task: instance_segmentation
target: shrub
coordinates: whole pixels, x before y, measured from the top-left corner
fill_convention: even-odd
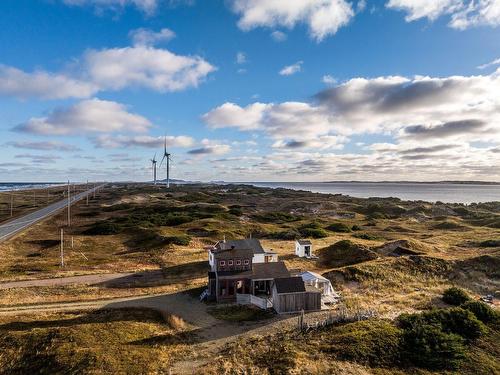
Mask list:
[[[289,229],[291,230],[287,230],[278,232],[276,232],[271,233],[267,236],[273,239],[284,240],[295,240],[301,238],[301,233],[294,229]]]
[[[436,370],[457,369],[464,358],[466,351],[463,338],[456,334],[443,332],[438,326],[420,321],[419,323],[405,329],[402,341],[402,362],[408,361],[417,366],[432,370]]]
[[[89,235],[108,235],[117,234],[121,232],[122,228],[118,225],[114,223],[107,221],[102,221],[94,224],[88,229],[83,232],[84,234]]]
[[[462,289],[456,287],[452,287],[444,291],[443,296],[442,298],[444,302],[450,305],[459,306],[466,302],[467,302],[471,299],[470,298],[466,292]]]
[[[163,239],[163,243],[166,244],[172,244],[182,246],[186,246],[190,244],[191,238],[188,236],[170,236],[168,237],[164,237]]]
[[[359,231],[363,229],[358,225],[353,225],[351,228],[352,231]]]
[[[300,228],[299,231],[302,237],[315,238],[315,239],[320,238],[324,238],[328,236],[327,232],[324,229],[320,228]]]
[[[486,304],[482,302],[478,301],[468,301],[461,306],[462,308],[472,312],[482,323],[487,323],[499,320],[500,314],[492,308]]]
[[[243,215],[243,211],[241,207],[242,206],[237,205],[233,205],[229,207],[229,213],[232,215],[237,216],[241,216]]]
[[[275,223],[292,222],[300,220],[300,217],[290,214],[282,212],[267,212],[260,214],[254,215],[254,218],[258,221],[266,223]]]
[[[378,238],[375,236],[370,234],[364,233],[356,233],[358,234],[354,234],[353,237],[361,239],[370,240],[375,240]]]
[[[320,253],[320,262],[323,266],[330,267],[340,267],[376,259],[378,255],[367,247],[363,245],[357,244],[349,240],[343,240],[335,243],[322,250]]]
[[[330,224],[326,229],[333,232],[343,233],[347,233],[352,231],[351,230],[348,226],[343,223],[339,222],[335,222],[335,223]]]
[[[333,328],[333,332],[328,337],[324,339],[322,346],[326,352],[332,352],[339,358],[377,366],[390,366],[399,361],[402,331],[389,322],[380,320],[370,320],[347,324],[342,326]]]
[[[411,329],[423,325],[432,325],[441,329],[443,332],[457,334],[465,338],[470,340],[478,338],[485,330],[484,326],[476,317],[473,313],[459,307],[446,309],[436,309],[420,314],[404,314],[399,317],[399,322],[404,329]]]
[[[481,247],[500,247],[500,240],[487,240],[480,242],[479,245]]]

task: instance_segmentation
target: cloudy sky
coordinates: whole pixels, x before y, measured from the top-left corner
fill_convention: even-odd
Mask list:
[[[417,180],[500,180],[500,0],[81,0],[1,0],[0,9],[0,181],[127,180],[150,180],[152,156],[160,157],[165,134],[173,157],[172,176],[179,179],[244,181]]]

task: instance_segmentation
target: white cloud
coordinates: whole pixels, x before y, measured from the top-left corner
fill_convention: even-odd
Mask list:
[[[303,63],[303,61],[298,61],[297,63],[287,66],[286,66],[280,70],[279,74],[285,76],[287,76],[295,74],[301,71],[301,67]]]
[[[263,131],[271,138],[285,142],[294,141],[310,141],[323,136],[347,136],[355,134],[391,134],[395,137],[409,139],[448,139],[462,142],[483,141],[500,143],[500,74],[495,73],[485,76],[456,76],[437,78],[419,76],[411,78],[394,76],[369,79],[355,78],[316,94],[314,103],[288,102],[277,104],[253,103],[243,108],[233,103],[226,103],[203,115],[203,119],[211,128],[233,127],[244,131],[255,130]]]
[[[283,42],[287,39],[287,35],[283,32],[278,30],[274,31],[271,34],[272,39],[277,42]]]
[[[129,87],[144,87],[161,92],[174,92],[198,86],[216,68],[199,56],[189,56],[177,55],[165,49],[160,49],[145,45],[137,45],[132,47],[92,50],[87,51],[80,62],[76,65],[80,72],[72,75],[39,71],[28,73],[12,67],[0,66],[0,94],[13,96],[22,98],[33,97],[44,99],[85,98],[93,95],[100,91],[113,90],[119,90]]]
[[[25,149],[40,150],[49,151],[47,150],[56,151],[61,151],[65,152],[80,151],[81,149],[73,145],[68,144],[56,141],[29,142],[27,141],[13,141],[5,144],[15,148]]]
[[[247,57],[245,53],[243,52],[238,52],[236,56],[236,63],[239,64],[245,64],[247,61]]]
[[[269,104],[257,103],[248,106],[243,108],[233,103],[225,103],[218,107],[203,115],[202,118],[209,126],[215,129],[219,128],[234,127],[238,128],[241,130],[252,130],[260,128],[263,112],[269,107],[273,105]]]
[[[227,153],[231,151],[231,147],[226,144],[221,144],[216,141],[209,140],[204,138],[201,143],[202,147],[201,147],[188,151],[188,154],[199,157],[207,155],[222,155]]]
[[[155,137],[147,135],[140,136],[111,135],[107,134],[105,135],[101,135],[92,139],[95,146],[99,148],[127,148],[131,147],[154,148],[163,148],[165,137]],[[193,146],[195,142],[193,138],[188,136],[167,136],[167,147],[177,147],[184,148]]]
[[[160,31],[156,32],[152,30],[144,28],[139,28],[130,31],[129,35],[134,45],[145,46],[152,46],[158,43],[167,42],[174,38],[175,38],[176,34],[171,30],[167,28],[162,28]]]
[[[183,90],[189,87],[196,87],[207,75],[215,70],[213,66],[199,56],[183,56],[174,54],[167,50],[143,46],[121,48],[107,49],[98,51],[92,50],[87,52],[85,56],[86,68],[91,79],[104,89],[118,90],[130,86],[147,87],[162,92]]]
[[[350,20],[354,15],[352,5],[344,0],[296,0],[292,2],[279,0],[230,0],[231,7],[234,12],[240,16],[238,23],[239,28],[246,31],[259,27],[268,27],[272,28],[278,26],[291,28],[300,23],[306,24],[309,28],[310,35],[317,41],[321,41],[326,37],[335,34],[339,28],[347,25]]]
[[[36,97],[44,99],[61,99],[70,97],[79,98],[89,97],[99,90],[95,83],[75,79],[63,74],[55,74],[42,71],[35,71],[31,73],[27,73],[15,68],[0,65],[0,94],[23,98]]]
[[[403,11],[407,13],[405,18],[409,22],[424,18],[433,21],[442,16],[447,15],[451,18],[449,24],[450,27],[463,30],[475,26],[490,26],[495,27],[500,25],[500,0],[391,0],[385,5],[390,8]]]
[[[322,82],[328,85],[332,85],[337,83],[337,79],[330,75],[324,75],[322,78]]]
[[[488,63],[480,65],[477,68],[481,70],[487,69],[487,68],[500,65],[500,58],[498,58]]]
[[[95,99],[84,100],[69,107],[58,108],[53,111],[46,117],[32,118],[25,123],[19,125],[14,128],[15,131],[45,135],[85,134],[89,133],[126,131],[135,132],[146,132],[152,125],[149,120],[139,115],[128,112],[126,107],[122,104],[110,101]]]
[[[97,10],[110,9],[115,10],[119,10],[126,6],[134,6],[143,12],[149,15],[153,14],[157,9],[159,0],[63,0],[64,3],[68,5],[79,6],[94,6]]]

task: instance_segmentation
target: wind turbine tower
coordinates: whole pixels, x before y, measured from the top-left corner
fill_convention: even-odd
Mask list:
[[[156,152],[152,160],[151,158],[152,165],[152,169],[153,175],[154,185],[156,185],[157,179],[157,171],[156,166],[157,162],[156,157]]]
[[[170,180],[170,166],[171,154],[167,152],[167,138],[165,135],[164,144],[164,154],[160,164],[160,168],[166,158],[167,176],[167,182],[166,187],[169,188]]]

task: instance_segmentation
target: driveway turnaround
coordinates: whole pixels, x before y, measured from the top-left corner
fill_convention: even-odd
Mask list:
[[[19,232],[29,227],[35,223],[44,219],[54,214],[67,207],[68,199],[64,199],[34,212],[28,214],[10,221],[0,226],[0,243],[4,241]],[[101,185],[84,192],[82,192],[71,197],[71,204],[72,204],[84,198],[88,195],[93,193],[93,191],[100,188],[105,185]]]

